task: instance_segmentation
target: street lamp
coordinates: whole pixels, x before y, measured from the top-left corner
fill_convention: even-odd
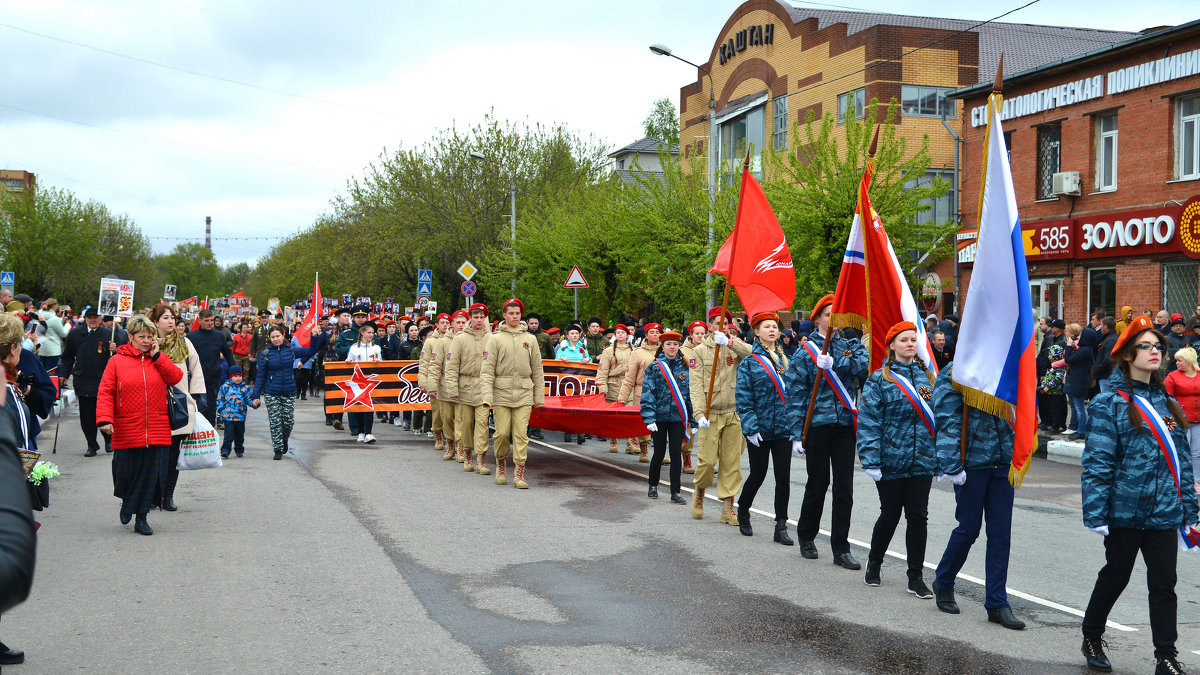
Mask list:
[[[664,45],[656,43],[648,47],[654,54],[673,58],[692,66],[704,72],[708,78],[709,84],[709,141],[707,150],[709,206],[708,246],[706,252],[707,259],[711,260],[714,240],[716,163],[713,157],[717,147],[716,102],[712,78],[709,69],[681,58],[674,54],[670,48]],[[711,272],[706,272],[705,278],[707,310],[715,306]]]
[[[510,211],[511,235],[511,246],[513,262],[511,288],[513,295],[516,296],[517,278],[517,259],[515,247],[516,243],[516,224],[515,201],[515,177],[510,176]],[[486,157],[481,153],[477,151],[472,151],[468,154],[472,160],[486,160]]]

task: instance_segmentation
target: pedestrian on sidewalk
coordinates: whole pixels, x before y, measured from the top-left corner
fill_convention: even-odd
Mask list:
[[[345,362],[363,362],[371,364],[382,360],[381,349],[375,338],[377,326],[373,321],[367,320],[358,325],[358,340],[348,348]],[[349,417],[349,423],[351,430],[358,429],[357,442],[362,443],[374,443],[377,439],[372,435],[374,417],[372,412],[350,412]]]
[[[112,438],[114,453],[112,468],[115,496],[121,499],[120,522],[127,525],[132,516],[136,518],[134,531],[143,535],[154,534],[147,521],[148,510],[164,504],[168,498],[168,463],[178,459],[170,459],[173,436],[167,406],[168,388],[184,380],[183,370],[161,351],[162,339],[156,336],[160,328],[146,316],[136,315],[128,323],[129,343],[121,346],[111,359],[99,386],[97,400],[97,418],[101,431]]]
[[[56,298],[49,298],[43,304],[43,308],[37,314],[45,328],[45,334],[39,341],[38,356],[47,372],[53,371],[58,366],[61,359],[63,344],[69,333],[69,327],[64,325],[62,319],[58,314],[59,306]]]
[[[314,328],[309,348],[296,349],[286,342],[286,329],[279,325],[272,325],[268,332],[269,345],[257,354],[255,360],[259,374],[254,384],[252,405],[257,408],[265,397],[275,460],[280,460],[289,450],[288,443],[294,424],[294,412],[296,389],[292,365],[296,358],[306,359],[317,353],[326,343],[329,336],[318,327]]]
[[[686,504],[686,500],[680,495],[682,460],[680,455],[683,442],[696,432],[690,395],[689,372],[679,350],[684,337],[679,332],[669,331],[661,334],[656,358],[647,366],[643,375],[640,403],[641,416],[653,438],[654,450],[649,469],[649,498],[657,499],[663,459],[669,450],[672,461],[670,472],[671,503]]]
[[[65,345],[59,371],[61,378],[70,378],[79,406],[80,425],[87,445],[84,455],[88,457],[96,456],[100,446],[97,439],[96,409],[99,384],[111,355],[112,336],[110,329],[103,326],[97,310],[89,306],[84,311],[84,321],[70,332]],[[104,435],[105,452],[112,452],[111,439]]]
[[[159,349],[185,374],[177,388],[187,394],[188,420],[187,425],[172,432],[172,440],[167,465],[167,479],[162,500],[162,508],[170,512],[178,510],[173,497],[180,473],[177,467],[181,443],[193,432],[197,413],[197,402],[207,391],[200,361],[193,344],[180,331],[185,325],[174,309],[162,303],[152,308],[147,317],[157,328]]]
[[[258,407],[253,404],[252,389],[244,382],[242,368],[236,365],[231,368],[228,379],[217,392],[217,414],[224,422],[224,439],[221,449],[221,456],[227,459],[232,449],[240,459],[244,454],[244,436],[247,407]]]
[[[1109,392],[1097,396],[1091,406],[1091,427],[1082,456],[1083,473],[1081,479],[1084,526],[1104,537],[1105,563],[1099,573],[1082,622],[1083,643],[1081,648],[1089,668],[1104,672],[1112,671],[1102,639],[1110,611],[1127,585],[1139,552],[1146,566],[1150,622],[1157,674],[1184,672],[1177,658],[1177,558],[1180,542],[1194,546],[1195,528],[1199,519],[1196,491],[1186,488],[1194,482],[1185,413],[1164,388],[1158,370],[1167,347],[1166,339],[1146,317],[1135,317],[1112,348],[1117,370],[1111,375]]]
[[[1072,413],[1069,429],[1073,432],[1067,440],[1083,440],[1087,433],[1087,400],[1091,384],[1091,374],[1095,348],[1100,344],[1100,334],[1090,327],[1082,328],[1077,324],[1071,324],[1066,331],[1068,338],[1065,346],[1063,359],[1067,366],[1067,374],[1064,388]]]
[[[938,474],[934,417],[930,405],[935,384],[935,375],[917,354],[918,340],[915,323],[899,322],[890,329],[885,339],[888,349],[888,357],[882,368],[871,374],[863,386],[858,419],[858,451],[862,468],[875,482],[880,501],[880,514],[873,529],[865,576],[865,585],[878,587],[881,583],[881,567],[903,511],[906,521],[907,591],[921,600],[934,597],[923,580],[927,535],[928,502],[933,476]]]
[[[1188,434],[1194,479],[1200,481],[1200,380],[1198,376],[1198,357],[1194,348],[1188,347],[1175,352],[1176,370],[1169,373],[1164,382],[1165,389],[1180,405],[1184,412],[1188,425]],[[1200,494],[1200,482],[1197,482],[1196,489]]]

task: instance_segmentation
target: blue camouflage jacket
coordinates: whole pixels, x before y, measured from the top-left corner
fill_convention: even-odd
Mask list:
[[[793,428],[792,438],[799,439],[803,428],[812,388],[818,374],[816,364],[803,346],[791,360],[790,369],[792,377],[789,383],[788,399],[789,409],[789,422]],[[853,399],[857,398],[859,382],[867,376],[868,355],[861,341],[847,339],[834,332],[828,355],[834,359],[833,369]],[[854,422],[852,413],[843,406],[827,382],[820,387],[810,427],[833,425],[852,427]],[[817,331],[813,331],[808,340],[819,352],[825,341]]]
[[[1128,413],[1130,404],[1117,391],[1131,393],[1122,372],[1116,369],[1108,381],[1110,390],[1094,398],[1088,408],[1088,431],[1082,458],[1084,470],[1081,479],[1083,518],[1087,527],[1109,526],[1145,530],[1166,530],[1197,522],[1197,497],[1193,486],[1193,474],[1187,432],[1173,418],[1167,403],[1169,396],[1162,387],[1133,382],[1133,393],[1147,399],[1168,425],[1179,457],[1179,477],[1182,487],[1182,501],[1158,443],[1145,424],[1136,430],[1130,423]]]
[[[648,425],[652,423],[681,422],[678,407],[659,368],[658,362],[666,364],[678,385],[691,424],[695,424],[689,392],[689,372],[683,361],[682,353],[678,353],[674,359],[667,359],[663,353],[647,366],[644,376],[640,405],[642,419]]]
[[[236,421],[245,421],[248,406],[252,408],[252,391],[250,386],[244,382],[236,384],[230,379],[220,386],[216,396],[217,416],[223,420]]]
[[[934,439],[921,417],[896,383],[886,381],[880,368],[868,378],[862,390],[857,438],[859,456],[863,469],[880,469],[883,480],[923,476],[934,476],[940,474]],[[932,403],[933,389],[923,368],[915,362],[908,365],[893,361],[889,365],[891,372],[905,377],[928,403]]]
[[[754,355],[760,356],[770,367],[775,367],[771,357],[761,344],[755,341],[751,355],[741,360],[736,371],[735,405],[741,421],[742,433],[748,437],[758,433],[766,440],[800,438],[789,422],[789,412],[786,400],[781,400],[775,384]],[[788,381],[795,376],[795,369],[790,367],[779,376],[783,383],[785,399],[793,388]],[[805,356],[798,353],[791,361]]]
[[[953,361],[939,372],[934,391],[933,406],[937,431],[936,444],[939,472],[951,475],[967,470],[1006,468],[1011,465],[1014,440],[1013,428],[1009,422],[978,409],[972,409],[969,414],[967,431],[968,437],[965,462],[960,451],[960,441],[963,431],[962,427],[963,397],[952,385]]]

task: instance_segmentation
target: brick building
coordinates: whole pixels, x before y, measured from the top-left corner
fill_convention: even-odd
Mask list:
[[[683,157],[703,148],[709,137],[709,99],[711,87],[720,142],[716,155],[722,176],[730,175],[750,144],[757,152],[770,143],[777,149],[789,149],[791,125],[834,110],[840,119],[851,103],[857,116],[864,116],[866,104],[874,98],[885,104],[894,98],[900,103],[899,132],[918,148],[922,135],[928,135],[932,159],[929,175],[911,178],[912,184],[930,181],[938,174],[955,185],[956,135],[963,132],[962,104],[946,97],[954,90],[992,79],[1001,49],[1006,50],[1005,70],[1013,73],[1054,61],[1066,54],[1080,53],[1130,38],[1135,33],[995,22],[976,27],[976,21],[863,12],[798,8],[777,0],[750,0],[737,7],[718,32],[708,59],[700,63],[694,81],[680,88],[680,142]],[[956,196],[952,190],[919,217],[944,222],[956,216]],[[754,157],[751,165],[761,171],[761,157]]]
[[[0,184],[6,192],[19,192],[31,190],[36,186],[36,178],[35,174],[22,170],[0,170]]]
[[[1151,29],[1124,41],[1019,72],[1006,69],[1002,120],[1022,225],[1035,314],[1084,323],[1092,309],[1102,307],[1110,312],[1129,304],[1137,313],[1162,309],[1190,316],[1200,300],[1200,75],[1200,20],[1172,27]],[[957,261],[959,286],[964,294],[968,290],[974,251],[972,242],[978,222],[981,157],[985,136],[990,82],[961,89],[950,96],[965,103],[961,191],[963,224]],[[935,269],[944,278],[954,274],[954,262],[946,260]]]

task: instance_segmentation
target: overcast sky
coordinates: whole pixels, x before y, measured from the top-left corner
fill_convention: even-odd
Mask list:
[[[500,119],[564,123],[615,148],[642,137],[641,122],[655,98],[673,99],[696,71],[678,61],[653,55],[646,46],[660,41],[695,63],[705,58],[737,2],[660,0],[435,2],[405,0],[334,3],[305,0],[203,1],[124,0],[117,2],[0,0],[0,168],[33,170],[41,184],[61,187],[132,217],[160,252],[170,250],[182,237],[204,238],[204,216],[213,216],[213,237],[279,237],[309,226],[347,182],[386,149],[421,145],[440,129],[471,126],[493,109]],[[1181,0],[1040,1],[1004,21],[1128,30],[1189,21],[1200,16]],[[800,6],[925,14],[938,5],[910,0],[846,0],[840,3],[795,3]],[[213,242],[220,263],[255,260],[271,248],[272,239]],[[1024,4],[1027,0],[945,6],[954,18],[983,20]]]

